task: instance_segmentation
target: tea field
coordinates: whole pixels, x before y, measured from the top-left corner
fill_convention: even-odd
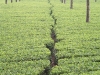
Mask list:
[[[3,0],[2,1],[2,6],[0,6],[0,74],[3,75],[36,75],[40,73],[44,68],[44,67],[49,65],[49,61],[48,58],[50,54],[50,51],[45,47],[44,43],[51,41],[50,35],[49,37],[50,32],[49,28],[51,27],[50,25],[52,24],[52,20],[49,15],[49,6],[46,0],[44,1],[31,1],[33,0],[27,1],[28,0],[19,2],[18,3],[14,2],[12,4],[8,2],[8,3],[6,6],[3,2]],[[48,7],[45,7],[46,6]]]
[[[75,0],[73,3],[73,9],[70,9],[70,0],[66,0],[66,4],[61,3],[60,0],[22,0],[17,2],[13,1],[11,4],[9,0],[7,4],[5,4],[4,0],[1,0],[0,3],[0,75],[99,75],[100,73],[100,13],[100,1],[98,0],[96,2],[93,0],[90,1],[90,22],[86,24],[86,0]],[[53,47],[54,48],[57,61],[57,65],[50,67],[50,63],[51,61],[50,57],[51,55],[51,51],[45,45],[49,43],[54,44]],[[52,39],[50,34],[52,33],[51,29],[53,29],[56,36],[55,40],[59,40],[56,42],[54,42],[54,38]]]

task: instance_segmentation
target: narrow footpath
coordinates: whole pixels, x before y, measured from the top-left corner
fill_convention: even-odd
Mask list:
[[[55,27],[57,24],[57,20],[53,14],[53,7],[54,7],[50,1],[51,0],[48,0],[48,4],[49,3],[51,7],[49,8],[50,12],[50,15],[54,22],[54,24],[50,26],[52,26],[51,30],[50,28],[51,32],[50,35],[53,41],[54,42],[52,42],[45,44],[46,48],[48,48],[48,51],[49,49],[51,53],[49,58],[50,64],[50,65],[46,67],[42,73],[39,75],[49,75],[51,70],[54,66],[58,65],[58,60],[56,56],[56,52],[57,52],[55,48],[55,44],[60,41],[57,39],[57,37]]]

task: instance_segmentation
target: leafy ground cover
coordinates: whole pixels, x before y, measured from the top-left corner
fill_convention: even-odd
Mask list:
[[[58,60],[58,65],[53,67],[50,71],[49,75],[99,75],[100,73],[100,25],[99,27],[100,21],[100,13],[99,15],[100,9],[100,5],[99,7],[100,1],[94,2],[95,1],[90,1],[91,5],[90,6],[90,22],[88,23],[85,22],[86,6],[86,2],[82,0],[75,0],[73,9],[70,9],[70,0],[67,0],[66,4],[62,4],[60,1],[56,0],[21,0],[21,2],[15,2],[11,3],[8,0],[8,4],[4,4],[4,0],[1,0],[0,3],[0,54],[0,74],[3,75],[39,75],[44,69],[50,65],[50,59],[49,61],[50,52],[48,48],[44,45],[53,41],[50,35],[51,33],[51,29],[53,26],[58,40],[60,42],[56,42],[55,45],[56,53],[55,53]]]
[[[15,3],[17,2],[10,3],[10,0],[7,5],[3,3],[3,0],[2,0],[0,4],[2,4],[0,7],[0,74],[3,75],[36,75],[40,73],[45,67],[49,65],[49,60],[48,60],[50,53],[50,51],[46,48],[44,44],[49,41],[51,41],[50,35],[50,31],[49,28],[51,27],[52,21],[51,17],[49,15],[49,6],[46,0],[44,1],[31,1],[33,0],[27,1],[27,0],[19,2]]]
[[[86,23],[85,20],[86,8],[85,1],[80,1],[78,0],[74,1],[74,9],[70,9],[69,6],[69,2],[68,0],[64,6],[64,4],[56,3],[58,1],[54,0],[56,1],[51,0],[51,2],[54,6],[53,11],[55,13],[53,13],[57,19],[57,24],[55,28],[58,40],[59,39],[64,39],[56,44],[57,53],[56,54],[58,58],[58,64],[59,66],[54,67],[52,71],[51,70],[51,74],[56,75],[60,75],[58,74],[64,75],[68,74],[69,75],[96,75],[100,74],[100,63],[99,58],[100,60],[100,53],[99,55],[100,49],[100,33],[99,35],[100,29],[99,25],[100,23],[100,14],[98,14],[99,10],[99,1],[96,3],[92,1],[90,1],[90,23]]]

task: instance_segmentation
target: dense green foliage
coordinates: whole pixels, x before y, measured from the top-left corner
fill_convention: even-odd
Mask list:
[[[0,5],[0,74],[3,75],[27,75],[31,74],[32,75],[36,75],[40,73],[44,68],[45,67],[49,65],[49,61],[48,58],[50,54],[50,51],[46,48],[44,44],[49,41],[51,41],[50,34],[49,36],[50,32],[49,28],[51,27],[50,25],[52,24],[52,20],[49,15],[49,6],[46,0],[44,1],[31,1],[33,0],[27,1],[28,0],[20,2],[16,3],[16,2],[11,3],[13,4],[9,3],[7,5],[3,3],[3,0],[2,1],[2,3],[0,3],[1,7]],[[48,7],[45,7],[46,6]]]
[[[100,21],[100,13],[99,15],[100,9],[99,11],[100,5],[99,7],[100,1],[99,1],[96,3],[90,0],[90,23],[86,23],[85,21],[86,17],[86,6],[85,1],[81,0],[75,0],[74,3],[74,9],[69,9],[69,1],[65,4],[67,5],[62,5],[58,3],[56,2],[58,1],[51,0],[51,2],[54,6],[53,11],[54,9],[54,13],[53,13],[57,19],[57,24],[55,30],[56,28],[57,38],[60,39],[64,39],[56,44],[57,54],[59,60],[58,63],[59,66],[53,68],[51,74],[55,75],[58,74],[66,75],[66,74],[71,75],[96,75],[100,74],[100,41],[100,25],[99,27]],[[63,74],[64,72],[65,74]]]
[[[0,3],[0,74],[3,75],[39,75],[44,69],[50,65],[50,63],[49,59],[50,53],[49,49],[46,48],[45,44],[52,42],[53,42],[52,38],[50,36],[52,25],[54,24],[54,20],[53,19],[50,15],[52,9],[52,15],[57,19],[57,23],[55,26],[55,30],[57,37],[57,39],[63,39],[55,44],[56,51],[57,49],[56,54],[58,61],[58,65],[54,67],[50,70],[50,75],[99,75],[100,73],[100,22],[100,2],[99,0],[96,2],[93,0],[90,1],[90,22],[88,23],[85,22],[86,16],[86,1],[84,0],[75,0],[74,3],[73,9],[70,9],[70,0],[67,0],[66,4],[62,4],[59,0],[50,0],[50,3],[48,3],[48,0],[21,0],[21,2],[17,2],[10,3],[10,0],[9,0],[7,5],[6,3],[5,5],[4,0],[1,0]],[[52,5],[49,4],[51,3]]]

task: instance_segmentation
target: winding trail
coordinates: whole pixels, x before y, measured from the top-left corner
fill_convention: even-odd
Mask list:
[[[59,40],[57,38],[56,34],[55,27],[57,24],[57,20],[53,14],[53,7],[54,7],[50,1],[51,0],[48,0],[48,4],[52,7],[49,8],[50,12],[50,15],[54,22],[54,24],[50,26],[52,26],[51,30],[50,28],[51,32],[50,35],[53,41],[54,42],[47,43],[45,44],[46,48],[48,48],[49,49],[51,53],[49,58],[50,64],[49,66],[45,68],[45,70],[39,75],[49,75],[51,70],[54,66],[58,65],[58,60],[56,56],[56,52],[55,45]]]
[[[53,14],[53,10],[52,10],[54,6],[51,4],[50,0],[48,0],[48,3],[51,5],[50,10],[50,15],[52,18],[54,22],[54,24],[52,26],[51,30],[51,34],[50,34],[53,41],[52,46],[51,44],[49,48],[47,43],[46,46],[51,52],[50,59],[50,66],[51,68],[55,66],[56,65],[58,65],[58,61],[55,54],[56,54],[56,51],[55,46],[57,38],[55,28],[56,23],[57,25],[57,20]]]

